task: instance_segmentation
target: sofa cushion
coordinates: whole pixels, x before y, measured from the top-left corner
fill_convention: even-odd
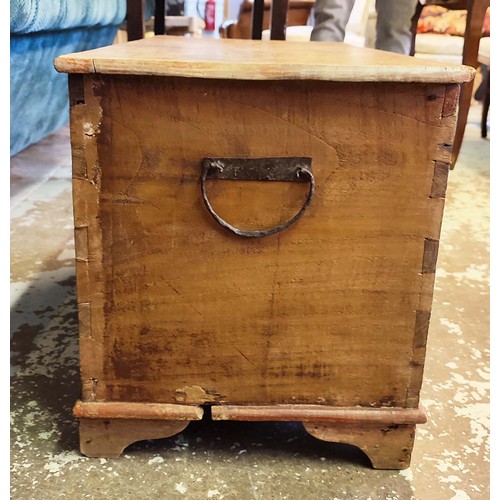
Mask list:
[[[425,54],[450,55],[456,55],[462,57],[464,44],[464,38],[460,36],[456,36],[444,34],[430,33],[422,33],[416,35],[415,42],[415,52]]]
[[[56,31],[75,28],[95,27],[121,24],[126,16],[126,0],[33,0],[11,0],[10,17],[10,33],[15,34],[23,34],[44,31]]]

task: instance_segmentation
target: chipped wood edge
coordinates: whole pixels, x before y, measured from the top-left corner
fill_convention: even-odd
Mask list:
[[[98,223],[100,186],[99,161],[97,142],[102,116],[99,99],[94,96],[92,90],[92,83],[88,77],[71,74],[68,79],[70,107],[70,134],[72,146],[72,173],[76,279],[79,326],[81,381],[84,400],[96,400],[104,388],[99,386],[99,382],[103,377],[103,312],[102,266],[102,237]]]
[[[89,402],[77,401],[73,409],[73,413],[77,418],[96,419],[128,419],[151,420],[201,420],[203,417],[203,408],[195,406],[155,403],[117,402]]]
[[[458,111],[459,99],[461,92],[461,85],[456,85],[450,84],[446,86],[445,93],[445,97],[443,102],[443,106],[441,114],[441,119],[449,117],[456,122],[458,117]]]
[[[381,424],[423,424],[428,420],[424,409],[421,405],[418,409],[410,408],[392,408],[330,407],[319,405],[299,405],[276,405],[254,406],[221,405],[211,406],[212,420],[268,421],[305,421],[335,423]]]

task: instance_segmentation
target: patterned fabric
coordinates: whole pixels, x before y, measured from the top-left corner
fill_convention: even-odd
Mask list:
[[[466,24],[467,10],[450,10],[440,6],[425,6],[422,10],[418,23],[417,29],[417,33],[434,33],[464,36]],[[490,36],[490,10],[488,7],[485,17],[483,28],[483,36]]]
[[[126,0],[11,0],[10,11],[10,31],[14,34],[23,34],[41,31],[50,31],[66,29],[114,25],[120,25],[126,17]]]

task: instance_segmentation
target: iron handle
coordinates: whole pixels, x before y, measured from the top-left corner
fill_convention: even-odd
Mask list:
[[[202,163],[201,188],[204,204],[213,217],[222,227],[239,236],[251,238],[258,238],[273,235],[289,227],[303,215],[311,203],[315,193],[315,180],[311,168],[311,158],[303,157],[294,157],[292,158],[203,158]],[[294,217],[282,224],[274,227],[262,230],[245,230],[234,227],[216,213],[208,199],[206,184],[206,179],[245,180],[300,182],[309,182],[310,186],[308,195],[302,207]]]

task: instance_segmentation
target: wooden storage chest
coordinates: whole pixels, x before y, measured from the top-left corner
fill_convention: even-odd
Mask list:
[[[473,78],[473,70],[343,44],[191,39],[160,36],[57,58],[56,69],[69,73],[78,303],[80,327],[82,397],[73,411],[80,420],[81,452],[89,456],[117,457],[133,441],[171,436],[208,411],[214,419],[303,421],[308,432],[320,439],[359,445],[377,468],[404,468],[409,465],[416,424],[426,420],[419,404],[439,238],[460,84]]]

